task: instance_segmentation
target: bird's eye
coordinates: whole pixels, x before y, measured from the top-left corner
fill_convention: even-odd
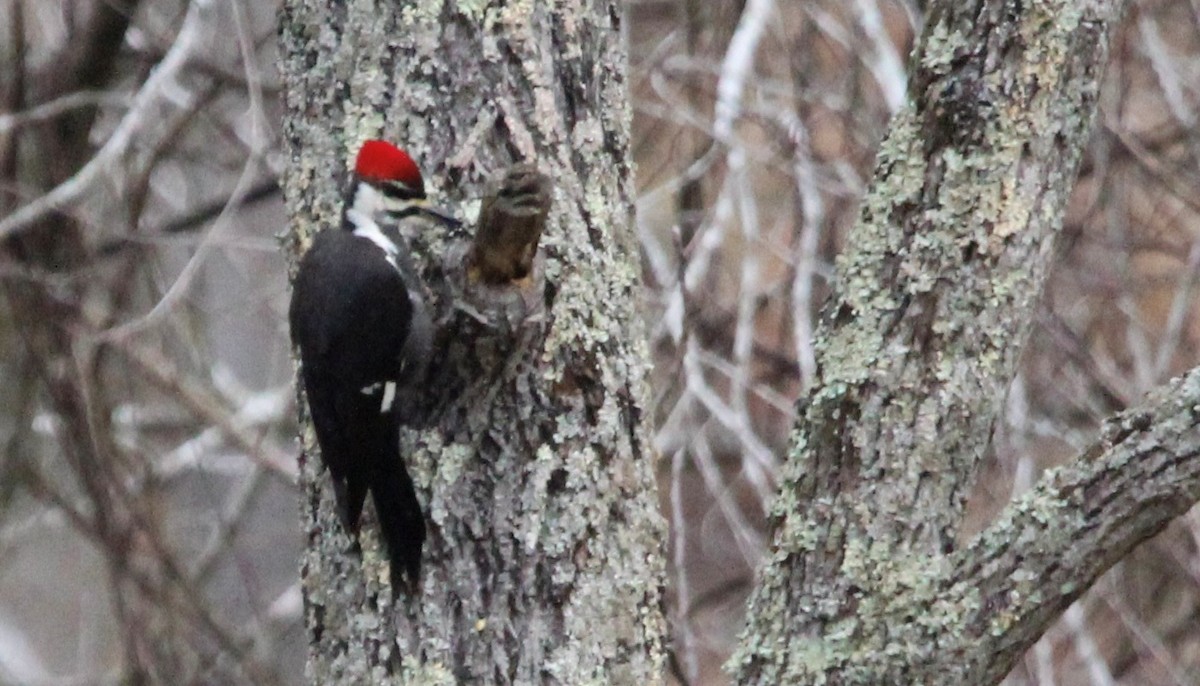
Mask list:
[[[401,200],[412,200],[425,197],[422,189],[410,186],[401,181],[390,180],[380,183],[380,190],[389,198]]]

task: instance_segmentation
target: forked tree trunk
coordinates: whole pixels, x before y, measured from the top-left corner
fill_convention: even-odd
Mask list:
[[[737,684],[990,684],[999,682],[1053,620],[1109,566],[1200,498],[1200,370],[1160,390],[1141,408],[1109,421],[1105,434],[1078,461],[1050,474],[968,545],[958,546],[962,509],[1035,313],[1081,153],[1091,130],[1110,38],[1125,5],[1121,0],[948,0],[930,3],[927,24],[911,61],[910,102],[893,120],[878,157],[875,178],[839,264],[837,285],[817,336],[818,375],[798,421],[774,514],[773,548],[758,580],[740,650],[731,661]]]
[[[294,224],[287,244],[293,259],[314,230],[337,220],[338,181],[358,141],[382,135],[417,153],[435,198],[453,202],[469,220],[484,180],[520,159],[536,162],[558,189],[535,278],[478,296],[473,307],[449,308],[446,375],[432,396],[446,400],[430,429],[405,433],[403,442],[432,526],[420,596],[390,605],[384,560],[368,525],[362,566],[335,520],[327,481],[312,458],[303,463],[310,545],[303,566],[313,683],[475,683],[654,684],[663,678],[662,537],[642,419],[645,352],[635,310],[639,279],[629,215],[628,109],[617,3],[384,3],[290,0],[282,20],[290,164],[285,186]],[[1076,167],[1091,126],[1110,33],[1121,13],[1121,0],[934,2],[912,65],[911,104],[894,120],[818,337],[819,374],[799,420],[774,514],[775,537],[733,666],[736,684],[984,684],[997,682],[1058,614],[1119,557],[1200,498],[1200,371],[1176,381],[1137,410],[1111,420],[1097,443],[1074,463],[1048,476],[974,541],[958,545],[962,506],[1034,313]],[[460,236],[433,236],[419,246],[427,275],[455,281]]]
[[[637,252],[631,224],[629,111],[619,3],[391,3],[288,0],[280,22],[287,111],[284,129],[290,159],[284,185],[292,223],[285,245],[293,262],[314,231],[338,221],[339,184],[360,141],[376,136],[409,149],[422,167],[431,198],[473,222],[484,182],[516,161],[534,162],[557,189],[535,276],[505,286],[476,288],[470,303],[446,304],[441,372],[430,381],[430,399],[441,402],[428,429],[406,431],[401,442],[431,526],[419,595],[391,603],[384,559],[370,518],[364,527],[362,564],[336,520],[328,478],[315,458],[313,435],[307,428],[302,473],[309,544],[302,566],[310,655],[307,678],[313,683],[471,683],[654,684],[663,675],[662,533],[644,424],[646,351],[636,303],[640,291]],[[432,280],[460,281],[461,235],[422,236],[417,262]]]

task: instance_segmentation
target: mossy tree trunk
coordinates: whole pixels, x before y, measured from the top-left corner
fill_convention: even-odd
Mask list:
[[[642,420],[644,350],[635,312],[638,278],[629,214],[628,115],[617,3],[416,3],[406,6],[290,0],[281,22],[291,162],[285,186],[294,223],[286,245],[294,258],[315,229],[337,220],[338,182],[358,141],[382,135],[416,152],[435,196],[470,220],[484,180],[516,161],[534,161],[555,183],[556,195],[536,278],[484,298],[480,309],[455,314],[504,332],[487,345],[455,348],[445,386],[457,400],[444,405],[431,428],[406,433],[403,441],[432,523],[421,595],[390,604],[383,558],[369,532],[361,566],[336,522],[327,485],[314,459],[303,462],[310,545],[304,565],[311,680],[318,683],[360,682],[642,684],[662,680],[661,535]],[[802,409],[774,512],[775,541],[752,600],[741,649],[731,662],[736,684],[997,683],[1053,619],[1113,562],[1200,498],[1200,372],[1175,381],[1138,409],[1116,418],[1080,460],[1049,475],[976,539],[960,544],[962,507],[1020,353],[1054,250],[1064,206],[1093,118],[1110,35],[1124,5],[1120,0],[931,2],[927,27],[912,59],[911,102],[893,122],[818,337],[819,375]],[[455,236],[431,237],[418,254],[428,273],[453,272]]]
[[[1110,37],[1124,9],[1121,0],[931,2],[926,27],[911,61],[910,104],[895,117],[878,156],[874,182],[838,266],[836,292],[826,307],[817,339],[818,374],[799,415],[773,516],[774,540],[751,601],[741,646],[730,663],[737,684],[989,684],[999,682],[1048,625],[1109,566],[1200,498],[1200,372],[1195,371],[1152,396],[1144,407],[1110,420],[1103,436],[1074,463],[1048,475],[973,541],[959,545],[963,506],[1028,333],[1055,248],[1067,197],[1093,121]]]
[[[458,339],[443,341],[441,375],[430,382],[440,404],[428,429],[406,430],[401,441],[431,526],[419,595],[391,601],[385,562],[369,519],[364,528],[362,563],[336,521],[329,484],[307,428],[302,468],[309,546],[302,565],[310,648],[308,678],[313,683],[475,683],[652,684],[662,680],[664,623],[661,610],[663,525],[656,509],[652,464],[643,423],[646,350],[635,303],[639,294],[637,249],[632,230],[628,100],[619,3],[597,0],[575,3],[369,2],[365,1],[287,0],[281,19],[282,68],[286,86],[285,142],[290,158],[284,186],[292,222],[284,243],[293,262],[316,230],[338,222],[341,182],[356,148],[365,138],[388,138],[410,151],[422,166],[431,198],[473,222],[485,181],[517,162],[533,162],[556,186],[534,278],[476,292],[470,308],[456,301],[442,310]],[[430,278],[458,278],[462,236],[426,236],[414,248],[419,265]]]

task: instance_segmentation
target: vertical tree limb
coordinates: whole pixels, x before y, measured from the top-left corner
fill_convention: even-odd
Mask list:
[[[875,182],[838,266],[838,286],[817,336],[818,376],[796,430],[779,497],[775,505],[775,550],[762,572],[740,649],[732,661],[738,683],[960,683],[961,671],[950,668],[936,643],[897,639],[896,625],[922,624],[931,639],[963,633],[967,612],[952,603],[922,615],[908,615],[906,601],[924,597],[934,580],[949,575],[962,506],[1034,314],[1078,161],[1091,127],[1111,30],[1124,3],[1105,1],[1024,2],[989,0],[934,5],[913,59],[912,102],[895,117],[878,157]]]
[[[511,349],[477,348],[448,360],[453,399],[435,413],[431,428],[407,433],[401,442],[431,524],[420,594],[392,606],[379,576],[386,565],[368,536],[361,566],[335,521],[327,479],[307,455],[301,469],[306,488],[304,513],[311,542],[302,567],[310,643],[309,678],[316,683],[659,683],[662,677],[662,533],[643,419],[645,348],[637,311],[638,267],[630,213],[629,112],[618,3],[597,0],[567,5],[431,2],[385,5],[294,0],[286,3],[280,31],[288,113],[284,129],[292,160],[283,185],[294,226],[286,241],[293,259],[314,231],[338,221],[339,183],[353,150],[366,137],[385,136],[415,154],[435,202],[445,205],[476,197],[486,178],[516,162],[533,162],[555,185],[554,209],[541,237],[540,280],[504,285],[541,310],[518,324]],[[428,280],[442,270],[464,236],[448,232],[414,240],[415,258]],[[476,326],[493,326],[487,314],[459,311],[454,316],[482,315]],[[458,217],[473,220],[474,203],[465,203]]]

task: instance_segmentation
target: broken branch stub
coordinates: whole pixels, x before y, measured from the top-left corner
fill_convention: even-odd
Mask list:
[[[469,281],[494,286],[503,285],[528,278],[532,271],[538,245],[550,209],[552,186],[548,177],[531,164],[521,164],[513,167],[489,183],[482,200],[476,233],[467,256],[467,275]]]

